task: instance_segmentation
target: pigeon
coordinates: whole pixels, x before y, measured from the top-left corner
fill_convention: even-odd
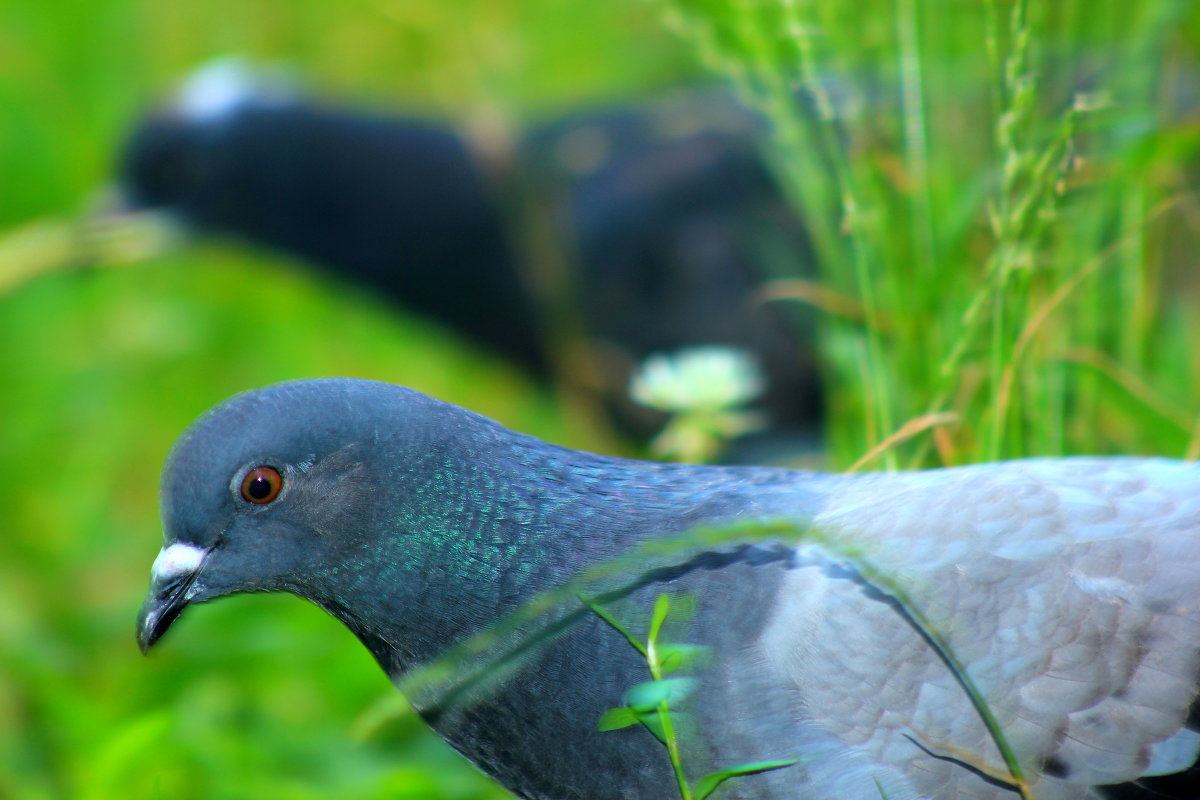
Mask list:
[[[730,800],[813,798],[847,800],[1044,800],[1197,796],[1200,736],[1193,711],[1200,661],[1200,465],[1150,457],[1037,459],[908,473],[836,475],[771,468],[654,463],[589,454],[543,442],[407,388],[365,380],[332,378],[284,383],[235,396],[204,415],[174,444],[161,485],[165,539],[136,628],[143,652],[155,644],[186,607],[238,592],[287,591],[315,603],[348,626],[442,738],[523,800],[660,800],[679,795],[674,763],[648,723],[601,731],[605,713],[645,711],[645,686],[662,690],[651,706],[676,719],[679,774],[693,786],[743,765],[774,766],[729,777],[712,796]],[[664,618],[662,646],[703,651],[669,690],[649,678],[648,661],[630,641],[648,637],[663,598],[691,614]]]
[[[724,93],[702,91],[567,115],[541,123],[506,144],[461,132],[445,122],[325,102],[254,80],[255,73],[222,60],[196,73],[176,101],[141,119],[124,142],[117,169],[124,206],[167,211],[195,231],[224,234],[289,255],[444,325],[538,379],[556,378],[599,397],[623,430],[644,438],[661,427],[663,415],[628,400],[629,378],[649,355],[720,344],[750,352],[768,378],[760,406],[774,427],[814,430],[822,413],[811,318],[796,304],[764,303],[763,284],[770,279],[809,274],[813,260],[803,226],[789,208],[762,157],[763,124]]]
[[[186,227],[229,234],[303,259],[403,303],[410,309],[443,321],[538,376],[547,369],[532,294],[522,281],[484,177],[461,138],[445,127],[415,119],[350,112],[292,101],[276,92],[240,94],[239,73],[226,70],[198,74],[178,107],[150,116],[130,134],[120,161],[122,203],[132,208],[170,208]]]

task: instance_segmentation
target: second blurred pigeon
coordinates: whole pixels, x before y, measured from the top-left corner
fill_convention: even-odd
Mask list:
[[[552,364],[598,386],[627,426],[648,433],[661,419],[657,412],[637,411],[625,394],[630,374],[648,354],[716,343],[748,350],[768,376],[763,406],[771,425],[808,428],[820,412],[815,367],[800,323],[755,298],[763,279],[803,272],[807,249],[802,229],[783,201],[758,152],[758,132],[752,116],[722,95],[688,95],[666,102],[573,116],[540,126],[516,143],[511,164],[486,166],[466,140],[446,124],[321,105],[292,92],[251,84],[227,63],[204,69],[188,83],[176,104],[145,119],[127,141],[120,168],[124,192],[135,207],[171,209],[193,228],[229,234],[291,254],[435,319],[539,376]],[[579,364],[580,349],[563,347],[562,333],[582,327],[589,365]],[[527,244],[530,230],[549,231],[549,248]],[[550,267],[526,257],[550,249]],[[556,324],[565,317],[581,324]]]
[[[386,294],[414,310],[439,319],[539,374],[544,366],[532,296],[519,277],[487,186],[461,139],[447,129],[414,120],[376,116],[308,105],[275,91],[253,92],[238,85],[239,74],[216,68],[198,75],[182,94],[179,106],[145,120],[129,138],[121,163],[122,189],[135,207],[168,208],[196,229],[229,233],[283,251]]]

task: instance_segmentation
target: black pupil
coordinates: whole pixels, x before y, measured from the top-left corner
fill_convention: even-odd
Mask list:
[[[254,476],[247,488],[248,494],[255,499],[265,499],[271,492],[271,483],[263,474],[259,473]]]

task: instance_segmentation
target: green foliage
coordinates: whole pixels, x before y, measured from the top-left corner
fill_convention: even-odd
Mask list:
[[[1029,455],[1138,451],[1180,456],[1200,453],[1197,390],[1195,284],[1186,278],[1199,235],[1190,220],[1199,130],[1194,126],[1200,8],[1183,0],[1130,4],[1112,0],[1005,0],[952,4],[897,0],[822,3],[809,0],[660,0],[675,28],[773,122],[778,173],[810,228],[822,273],[820,286],[784,279],[769,293],[780,302],[813,302],[826,312],[821,335],[830,388],[830,442],[836,462],[921,467]]]
[[[676,731],[681,713],[678,707],[698,689],[698,681],[693,678],[663,678],[668,671],[664,661],[668,652],[674,663],[670,670],[683,669],[684,664],[697,664],[708,649],[697,645],[669,645],[658,640],[671,609],[671,596],[663,592],[656,599],[644,645],[605,608],[581,595],[580,599],[588,608],[625,637],[644,658],[653,680],[635,685],[628,690],[624,706],[607,710],[596,724],[600,731],[610,731],[641,724],[667,748],[682,800],[704,800],[728,779],[786,767],[798,763],[800,758],[748,763],[726,768],[704,775],[691,786],[685,773]]]

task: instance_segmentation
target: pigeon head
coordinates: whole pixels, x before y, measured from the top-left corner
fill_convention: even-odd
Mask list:
[[[140,125],[131,136],[126,150],[122,155],[122,172],[128,177],[123,187],[126,202],[135,207],[156,208],[172,204],[195,182],[197,165],[191,144],[190,129],[171,117],[153,117]]]
[[[380,537],[419,527],[394,518],[382,519],[382,509],[404,504],[398,496],[412,488],[405,474],[439,452],[438,439],[449,423],[447,407],[411,390],[368,381],[322,380],[289,383],[237,396],[207,413],[180,439],[169,456],[161,486],[165,545],[153,565],[151,590],[138,619],[137,640],[144,651],[152,646],[187,606],[237,592],[288,591],[311,600],[339,616],[355,630],[358,626],[338,612],[357,570],[382,548]],[[470,423],[476,416],[459,414],[455,419]],[[396,504],[379,501],[397,495]]]
[[[129,135],[120,157],[120,178],[126,203],[134,208],[171,209],[181,212],[183,220],[205,225],[223,221],[213,215],[233,200],[231,189],[245,191],[245,186],[231,186],[231,181],[244,164],[230,148],[247,113],[284,105],[295,95],[291,80],[281,70],[255,69],[239,59],[216,59],[193,74],[170,103],[141,121]]]

